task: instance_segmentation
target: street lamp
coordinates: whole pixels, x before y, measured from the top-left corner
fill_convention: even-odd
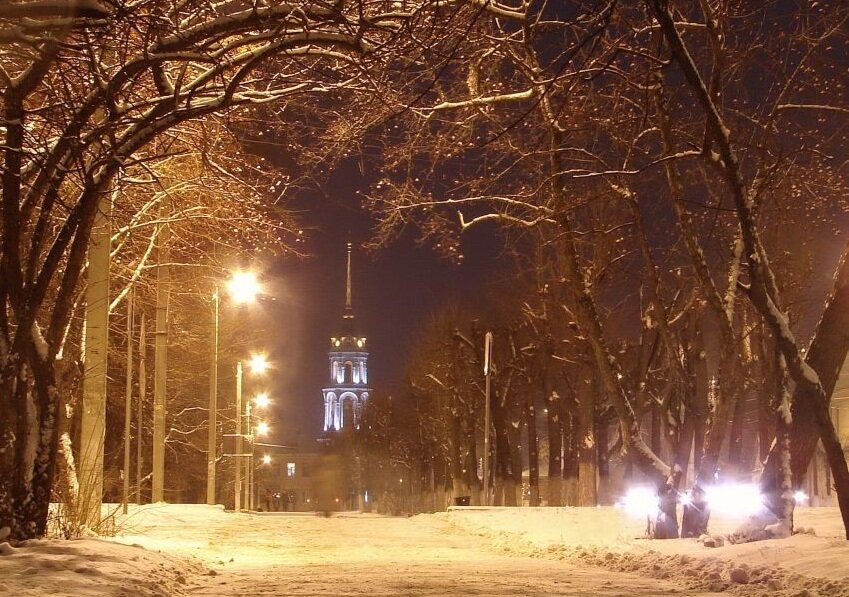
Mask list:
[[[270,366],[266,356],[262,354],[253,354],[249,362],[249,366],[252,372],[258,374],[264,373]]]
[[[252,403],[249,401],[246,405],[246,416],[249,434],[248,435],[250,443],[250,453],[248,457],[248,481],[246,489],[247,493],[245,500],[249,510],[253,510],[255,499],[255,476],[254,453],[255,448],[254,441],[255,436],[263,436],[268,434],[270,428],[267,422],[261,421],[254,427],[252,416]],[[254,397],[253,404],[258,408],[266,408],[271,402],[267,393],[261,393]],[[269,367],[263,357],[262,366],[256,371],[264,371]],[[237,451],[241,454],[241,446]],[[240,443],[241,437],[236,440]]]
[[[255,273],[248,271],[235,271],[226,285],[234,302],[241,304],[252,303],[256,301],[256,297],[261,291],[261,287]]]
[[[211,344],[210,388],[209,395],[207,471],[207,495],[206,504],[215,505],[217,438],[217,401],[219,346],[219,327],[220,293],[217,284],[212,295],[213,303],[213,336]],[[227,289],[232,301],[238,304],[245,304],[254,302],[261,289],[255,273],[247,271],[235,271],[227,283]],[[241,377],[241,372],[237,370],[237,379]],[[241,384],[238,380],[237,386]]]
[[[267,393],[260,393],[254,398],[254,402],[257,408],[267,408],[271,403],[270,399]]]
[[[241,510],[242,478],[241,463],[240,459],[243,453],[244,425],[242,409],[242,384],[243,364],[240,360],[237,364],[236,381],[236,447],[235,480],[234,487],[235,499],[234,508],[237,512]],[[248,432],[247,436],[251,442],[251,452],[249,456],[247,472],[247,484],[245,488],[247,494],[245,502],[249,510],[252,509],[253,495],[252,487],[253,479],[253,430],[251,420],[251,405],[250,400],[245,406],[245,417],[248,427]],[[269,364],[264,355],[254,354],[248,362],[251,372],[259,374],[269,369]]]
[[[218,366],[219,322],[219,313],[220,299],[217,285],[212,295],[213,301],[213,336],[211,344],[211,358],[208,421],[207,481],[206,500],[207,505],[215,505],[215,500],[217,441],[217,400]]]

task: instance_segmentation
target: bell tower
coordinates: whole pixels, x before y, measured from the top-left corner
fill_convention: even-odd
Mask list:
[[[359,429],[363,407],[369,396],[368,379],[366,338],[358,334],[352,304],[352,245],[349,241],[347,245],[346,295],[345,307],[340,328],[340,335],[332,338],[328,354],[329,362],[330,385],[322,389],[324,404],[324,432],[340,431],[345,428]]]

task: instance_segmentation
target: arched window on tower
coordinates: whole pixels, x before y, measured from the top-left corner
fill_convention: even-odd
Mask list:
[[[352,363],[349,361],[344,364],[344,383],[348,384],[352,383],[352,377],[353,379],[352,370]]]

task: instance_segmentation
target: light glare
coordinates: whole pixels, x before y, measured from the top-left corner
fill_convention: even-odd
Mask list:
[[[238,271],[233,273],[227,284],[229,293],[233,301],[237,303],[244,304],[255,302],[257,295],[261,292],[261,288],[255,273],[247,271]]]
[[[796,504],[800,504],[808,501],[809,497],[803,490],[798,490],[793,493],[794,500]]]
[[[659,510],[659,500],[656,489],[651,487],[642,486],[630,488],[626,494],[617,504],[619,507],[623,508],[628,515],[635,517],[652,517],[656,516]]]
[[[271,402],[269,397],[267,393],[262,393],[255,396],[254,400],[256,407],[261,408],[267,408]]]
[[[269,364],[265,355],[257,354],[252,356],[249,362],[249,367],[253,373],[263,373],[269,368]]]
[[[271,464],[272,459],[270,455],[267,454],[263,456],[262,460],[263,464],[267,465]]]
[[[720,514],[743,517],[754,515],[761,511],[764,506],[763,497],[757,485],[751,484],[723,484],[705,488],[706,500],[711,510]]]
[[[265,421],[261,421],[257,423],[256,430],[256,434],[260,436],[264,436],[268,433],[270,429],[268,423],[264,422]]]

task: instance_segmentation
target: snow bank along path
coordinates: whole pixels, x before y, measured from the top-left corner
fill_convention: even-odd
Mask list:
[[[616,596],[639,597],[651,595],[704,594],[680,589],[674,582],[621,572],[613,572],[578,561],[535,558],[522,553],[500,553],[451,522],[433,514],[406,519],[362,515],[341,515],[330,518],[281,514],[253,515],[226,513],[217,507],[155,505],[133,509],[123,524],[123,533],[112,540],[50,541],[35,542],[0,558],[0,576],[6,595],[240,595],[317,595],[424,596],[477,595]]]
[[[200,573],[202,568],[198,563],[185,561],[166,554],[100,539],[82,539],[70,541],[58,540],[27,541],[22,547],[12,548],[6,543],[0,543],[0,592],[5,595],[20,597],[72,596],[77,597],[90,597],[108,595],[142,597],[155,597],[179,594],[190,576]]]
[[[456,531],[480,535],[498,552],[550,559],[572,561],[674,581],[683,588],[750,595],[782,595],[804,597],[849,597],[849,543],[845,540],[839,513],[836,508],[818,508],[796,507],[795,527],[808,531],[787,538],[709,548],[696,539],[660,540],[644,540],[645,520],[631,518],[617,508],[567,508],[462,508],[427,516],[448,522]],[[740,519],[715,515],[711,519],[711,530],[716,536],[731,533],[742,523]]]

